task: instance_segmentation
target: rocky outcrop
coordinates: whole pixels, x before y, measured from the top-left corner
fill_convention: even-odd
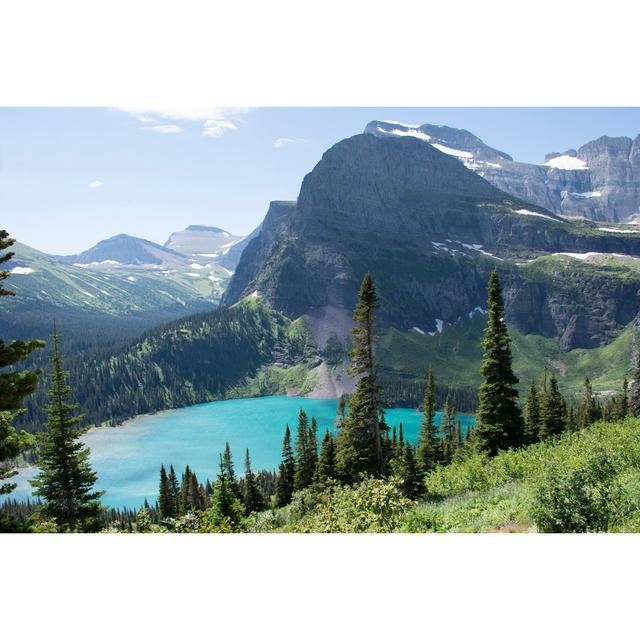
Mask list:
[[[544,164],[538,165],[514,161],[508,154],[491,148],[469,131],[426,124],[417,126],[373,120],[364,131],[379,137],[415,137],[445,151],[503,191],[559,214],[579,216],[594,220],[627,221],[640,214],[640,134],[635,140],[625,137],[603,137],[587,143],[578,149],[547,154]]]

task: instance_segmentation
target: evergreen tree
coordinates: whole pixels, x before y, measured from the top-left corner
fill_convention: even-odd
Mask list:
[[[16,457],[20,452],[34,443],[33,437],[23,431],[18,433],[12,423],[14,418],[25,411],[21,407],[22,400],[34,391],[41,371],[37,370],[14,371],[0,375],[0,495],[9,493],[15,488],[15,484],[1,482],[14,476],[17,472],[8,462]],[[0,368],[11,367],[26,359],[35,350],[45,346],[44,342],[37,340],[24,341],[16,340],[7,345],[0,339]],[[7,290],[1,283],[10,276],[10,270],[0,270],[0,298],[15,295],[13,291]],[[15,244],[13,240],[5,230],[0,230],[0,252]],[[15,256],[11,251],[0,256],[0,266]]]
[[[457,424],[456,431],[455,444],[456,450],[462,447],[464,439],[463,440],[462,429],[462,424],[460,419],[458,419]]]
[[[227,478],[228,478],[231,483],[235,483],[236,479],[233,460],[231,450],[228,442],[226,442],[223,457],[223,463]]]
[[[629,387],[626,375],[623,381],[622,388],[617,398],[615,415],[614,419],[621,420],[627,417],[630,413]]]
[[[219,471],[217,479],[213,486],[213,492],[211,496],[209,509],[207,511],[207,518],[212,525],[228,530],[236,530],[241,523],[244,515],[244,508],[234,491],[231,479],[229,476],[228,468],[222,456],[220,456]]]
[[[456,410],[451,400],[450,395],[447,395],[443,409],[441,429],[444,435],[444,456],[447,461],[451,461],[456,448],[455,441],[455,432]]]
[[[485,380],[480,387],[479,398],[478,421],[474,430],[475,439],[479,447],[494,456],[499,450],[521,445],[524,439],[524,426],[521,412],[517,402],[518,394],[516,387],[518,379],[513,372],[510,340],[504,316],[502,293],[497,271],[493,271],[488,286],[488,323],[484,333],[483,346],[484,354],[481,367],[481,372]]]
[[[295,463],[294,455],[291,445],[291,438],[289,426],[286,424],[285,434],[283,442],[282,459],[280,465],[276,483],[275,500],[277,508],[290,504],[294,489]]]
[[[181,479],[180,494],[180,513],[184,515],[195,508],[195,506],[192,502],[191,481],[192,472],[188,464],[187,465]]]
[[[176,515],[181,515],[180,506],[180,489],[175,470],[173,466],[174,465],[170,465],[170,471],[168,477],[169,489],[169,493],[171,501],[173,506],[173,510]]]
[[[633,379],[631,384],[631,388],[629,402],[631,412],[633,416],[640,417],[640,350],[637,351],[635,358],[635,363]]]
[[[296,433],[295,454],[294,491],[298,491],[312,484],[315,466],[311,451],[311,435],[306,412],[300,408]]]
[[[600,408],[594,395],[590,381],[588,377],[585,376],[583,386],[583,395],[578,414],[578,425],[581,429],[585,428],[597,420],[601,418]]]
[[[540,439],[541,413],[540,401],[536,385],[533,380],[529,390],[525,414],[525,444],[531,444],[536,442]]]
[[[436,405],[435,388],[432,368],[430,367],[428,373],[427,385],[425,391],[423,406],[423,417],[418,437],[418,443],[417,456],[420,466],[424,472],[428,472],[434,469],[437,464],[442,461],[443,448],[441,439],[438,434],[438,427],[436,426],[435,419],[437,409]],[[401,452],[405,451],[402,441],[399,445]]]
[[[402,454],[395,463],[394,473],[402,479],[402,491],[407,498],[413,499],[419,496],[423,491],[422,481],[423,477],[417,462],[414,449],[408,442],[404,447]]]
[[[243,497],[245,505],[245,513],[248,515],[253,512],[258,512],[264,509],[265,505],[264,499],[257,486],[255,475],[252,470],[251,466],[249,450],[246,448],[245,461],[245,474],[243,486]]]
[[[104,494],[93,489],[97,476],[92,470],[89,461],[90,450],[80,441],[80,437],[86,430],[77,426],[83,417],[73,415],[79,405],[71,404],[71,390],[68,386],[59,347],[59,337],[54,327],[49,394],[50,402],[46,407],[47,417],[47,431],[38,434],[38,465],[41,471],[31,483],[37,490],[33,493],[44,500],[38,512],[47,519],[55,519],[58,529],[73,531],[96,531],[101,527],[100,516],[102,509],[99,498]]]
[[[159,490],[158,507],[161,520],[162,519],[175,517],[176,515],[175,502],[171,494],[171,490],[169,478],[166,472],[164,465],[162,465],[160,471],[160,479]]]
[[[381,388],[378,381],[374,358],[374,315],[378,302],[371,276],[367,273],[362,282],[359,293],[359,300],[354,311],[353,348],[350,354],[352,365],[349,373],[354,376],[360,376],[357,382],[356,389],[349,402],[349,411],[345,418],[336,440],[336,453],[338,473],[345,482],[353,482],[363,473],[381,477],[385,475],[385,464],[381,433],[380,416],[382,405],[380,398]]]
[[[318,460],[318,444],[317,435],[318,429],[316,417],[312,417],[309,433],[309,466],[312,479],[315,477],[315,473]]]
[[[326,484],[328,481],[336,478],[336,467],[335,444],[334,438],[327,428],[322,441],[320,452],[316,469],[316,481],[321,484]]]
[[[548,381],[548,389],[544,395],[541,410],[541,423],[539,435],[541,439],[556,435],[562,432],[566,426],[566,404],[562,396],[559,391],[556,377],[553,373]]]

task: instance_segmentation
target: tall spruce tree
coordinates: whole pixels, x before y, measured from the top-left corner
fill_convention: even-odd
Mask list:
[[[46,408],[48,418],[45,432],[38,434],[38,465],[41,471],[31,483],[37,490],[33,493],[43,501],[37,512],[47,519],[55,519],[59,530],[80,531],[97,531],[100,527],[100,515],[102,511],[100,499],[104,492],[95,491],[94,486],[97,476],[92,470],[89,461],[90,450],[79,440],[86,429],[78,427],[83,416],[73,415],[79,405],[71,403],[71,390],[67,383],[59,346],[59,336],[55,328],[52,338],[53,352],[51,358],[51,366],[49,395],[50,401]]]
[[[482,344],[484,352],[481,368],[481,372],[485,380],[479,388],[479,406],[476,426],[474,430],[474,437],[480,449],[486,450],[490,455],[495,455],[499,450],[522,445],[524,438],[524,425],[522,415],[517,401],[518,395],[516,387],[518,379],[513,372],[510,340],[505,320],[501,286],[496,270],[490,277],[488,288],[488,321]]]
[[[640,348],[635,355],[635,363],[633,377],[630,390],[629,402],[630,410],[633,416],[640,417]]]
[[[334,438],[327,428],[322,441],[318,461],[316,468],[316,481],[320,484],[326,484],[328,481],[336,478],[336,467],[335,444]]]
[[[583,394],[578,414],[578,424],[579,428],[584,429],[601,417],[600,408],[593,393],[592,386],[588,377],[585,377],[583,384]]]
[[[21,408],[22,400],[35,390],[41,369],[32,370],[14,371],[0,375],[0,495],[9,493],[15,488],[16,484],[1,482],[14,476],[17,472],[8,462],[12,460],[24,449],[34,444],[34,438],[24,431],[18,432],[12,424],[13,419],[25,410]],[[11,367],[26,359],[34,350],[44,347],[45,343],[39,340],[15,340],[8,344],[0,339],[0,368]],[[10,270],[0,269],[0,298],[15,296],[14,292],[6,289],[2,284],[10,275]],[[5,230],[0,230],[0,252],[14,245],[15,240],[11,238]],[[0,265],[6,263],[15,255],[11,251],[0,255]]]
[[[449,393],[446,397],[442,415],[441,430],[444,435],[444,456],[447,462],[450,462],[455,452],[456,448],[455,437],[456,409],[452,402]]]
[[[354,327],[352,331],[353,348],[350,355],[352,365],[350,371],[353,376],[359,376],[355,390],[348,404],[349,411],[344,420],[336,439],[336,454],[338,473],[341,479],[348,483],[356,481],[362,473],[380,477],[385,476],[385,458],[380,420],[382,407],[380,398],[381,388],[379,384],[374,360],[375,322],[375,311],[378,306],[378,301],[371,275],[367,273],[362,282],[354,315]]]
[[[540,399],[538,393],[537,386],[533,380],[529,390],[525,413],[525,444],[532,444],[538,441],[540,437],[541,415]]]
[[[181,514],[180,509],[180,489],[175,470],[173,466],[174,465],[170,465],[170,470],[168,475],[169,491],[170,498],[172,502],[174,512],[177,516]]]
[[[315,460],[311,452],[311,436],[307,413],[302,409],[300,409],[296,431],[295,450],[294,491],[298,491],[307,487],[312,483],[315,469]]]
[[[428,472],[434,469],[437,464],[442,461],[443,453],[442,441],[439,435],[439,431],[436,425],[435,420],[437,408],[436,402],[434,378],[432,368],[429,367],[428,375],[423,404],[423,416],[418,437],[417,460],[423,472]],[[401,444],[401,452],[404,452],[404,448]]]
[[[311,424],[309,430],[309,464],[312,480],[315,475],[315,472],[318,460],[318,427],[316,418],[312,415]]]
[[[540,439],[547,438],[561,433],[565,428],[567,423],[566,416],[566,404],[559,390],[555,374],[552,373],[548,381],[548,387],[546,392],[543,397],[541,411]]]
[[[285,435],[283,441],[282,457],[276,482],[275,499],[276,506],[280,507],[285,506],[290,503],[294,490],[295,460],[291,444],[291,436],[289,426],[286,424]]]
[[[404,495],[408,498],[413,499],[419,496],[423,491],[423,477],[417,462],[414,448],[407,442],[402,453],[395,463],[394,472],[402,481],[401,489]]]
[[[164,465],[161,465],[160,474],[158,505],[160,518],[170,518],[176,516],[175,502],[171,494],[170,482]]]
[[[246,449],[245,460],[245,473],[243,485],[243,496],[245,507],[245,513],[248,515],[253,512],[258,512],[263,510],[265,506],[265,501],[258,487],[255,475],[252,470],[250,459],[249,449]]]
[[[232,485],[231,479],[228,473],[228,468],[220,455],[219,472],[216,481],[213,486],[213,492],[210,499],[210,506],[206,513],[208,519],[211,524],[226,531],[232,530],[236,530],[242,521],[244,514],[244,507],[236,495]]]

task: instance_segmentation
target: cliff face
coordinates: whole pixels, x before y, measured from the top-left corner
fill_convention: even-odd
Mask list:
[[[508,154],[492,149],[469,131],[431,125],[412,126],[373,120],[364,131],[379,137],[417,137],[445,151],[500,189],[512,195],[560,214],[583,216],[592,220],[625,222],[640,214],[640,134],[635,140],[625,137],[602,137],[587,143],[576,150],[547,154],[544,164],[538,165],[514,161]]]
[[[552,336],[565,348],[596,346],[611,339],[640,309],[637,294],[640,278],[630,266],[623,275],[580,260],[557,258],[551,268],[538,268],[539,257],[555,253],[616,253],[640,256],[640,235],[608,233],[561,219],[539,206],[531,205],[495,187],[459,159],[414,136],[378,136],[363,134],[341,141],[326,152],[320,162],[304,180],[297,203],[272,202],[259,235],[248,244],[222,302],[229,305],[248,295],[258,295],[274,308],[293,318],[306,314],[317,315],[325,308],[352,310],[361,278],[369,270],[373,275],[381,301],[380,318],[385,325],[434,333],[443,323],[454,323],[485,304],[487,275],[495,268],[504,277],[508,319],[524,332]],[[485,158],[497,159],[496,152],[469,137],[465,143]]]

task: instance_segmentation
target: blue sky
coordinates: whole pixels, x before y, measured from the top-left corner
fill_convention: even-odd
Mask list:
[[[21,241],[45,252],[63,254],[79,252],[112,235],[126,233],[163,243],[171,232],[195,223],[213,225],[244,235],[260,223],[272,199],[296,199],[302,178],[313,168],[325,150],[339,140],[361,132],[370,119],[390,119],[415,124],[428,123],[467,128],[490,145],[511,154],[517,160],[542,163],[545,153],[573,148],[602,135],[636,137],[640,132],[640,108],[381,108],[345,108],[172,109],[163,111],[145,108],[0,108],[0,225]]]

